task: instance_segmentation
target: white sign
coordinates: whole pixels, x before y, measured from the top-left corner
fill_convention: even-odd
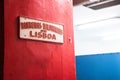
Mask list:
[[[37,20],[29,18],[24,17],[20,17],[20,33],[19,37],[23,39],[29,39],[36,40],[45,41],[52,42],[63,43],[64,41],[64,37],[63,39],[64,36],[63,25],[56,24],[48,22]]]

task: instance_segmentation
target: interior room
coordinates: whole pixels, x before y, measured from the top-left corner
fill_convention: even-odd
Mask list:
[[[74,32],[75,48],[76,64],[76,68],[77,80],[120,80],[120,65],[119,61],[120,55],[120,17],[120,1],[118,0],[94,0],[86,1],[82,0],[84,1],[79,3],[74,3],[73,12],[74,14],[73,18],[74,22]]]

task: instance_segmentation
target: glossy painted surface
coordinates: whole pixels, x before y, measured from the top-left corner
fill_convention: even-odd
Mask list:
[[[4,0],[4,22],[5,28],[4,26],[5,38],[5,45],[4,70],[4,80],[75,80],[75,69],[74,52],[73,47],[74,49],[73,32],[73,23],[72,18],[73,20],[72,13],[72,2],[69,1],[71,0]],[[45,42],[28,40],[23,40],[18,38],[19,33],[18,18],[20,16],[26,16],[31,18],[36,19],[42,20],[59,24],[64,25],[64,44]]]

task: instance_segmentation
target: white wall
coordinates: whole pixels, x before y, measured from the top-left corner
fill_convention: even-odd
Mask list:
[[[75,34],[74,32],[75,42],[75,54],[78,55],[85,55],[98,54],[105,53],[116,52],[120,52],[120,18],[115,19],[111,19],[102,21],[100,21],[99,20],[107,19],[112,17],[119,16],[120,16],[120,5],[114,6],[111,7],[98,10],[93,10],[80,5],[81,6],[75,6],[73,10],[74,10],[74,30]],[[92,23],[90,23],[94,21],[97,21],[99,22]],[[85,24],[88,22],[90,22],[89,24]],[[83,24],[84,25],[82,25],[79,24]],[[77,25],[81,25],[80,26],[79,26]],[[84,28],[87,27],[89,28]]]

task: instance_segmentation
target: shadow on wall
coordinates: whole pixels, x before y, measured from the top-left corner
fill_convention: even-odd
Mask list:
[[[4,56],[4,0],[1,0],[0,3],[0,49],[1,47],[0,52],[0,80],[3,80],[3,70]]]
[[[76,56],[76,65],[77,73],[76,71],[77,75],[77,80],[120,80],[120,52],[115,52],[117,53],[102,54],[94,55],[80,56]]]

